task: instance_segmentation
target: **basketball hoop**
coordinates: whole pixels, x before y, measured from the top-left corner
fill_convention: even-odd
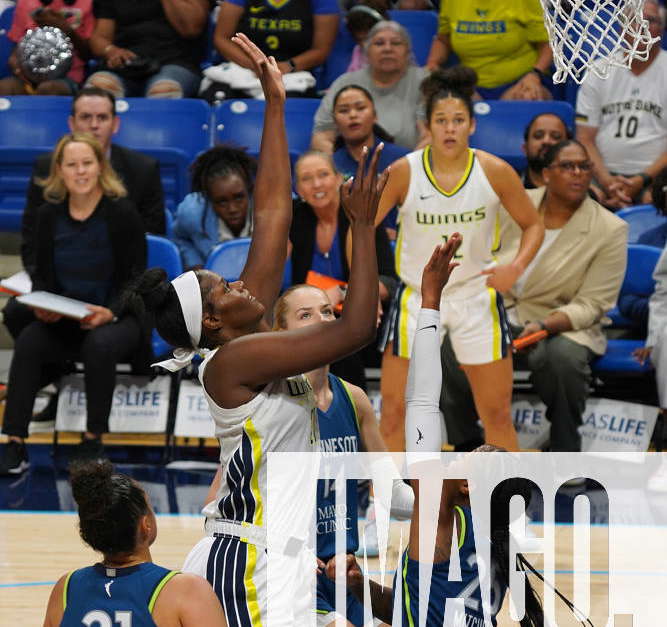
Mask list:
[[[629,67],[633,60],[647,60],[650,48],[660,38],[651,38],[648,23],[643,17],[644,0],[540,0],[544,11],[544,20],[549,35],[556,71],[553,76],[554,83],[563,83],[569,75],[579,85],[588,69],[602,79],[608,78],[611,67]]]

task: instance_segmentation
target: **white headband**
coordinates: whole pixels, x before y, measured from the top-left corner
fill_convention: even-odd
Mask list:
[[[202,312],[201,292],[199,282],[194,271],[187,271],[170,282],[175,289],[182,311],[187,330],[193,349],[177,348],[173,350],[173,358],[152,364],[152,366],[160,366],[172,372],[178,371],[190,364],[195,355],[200,352],[199,343],[201,338]]]

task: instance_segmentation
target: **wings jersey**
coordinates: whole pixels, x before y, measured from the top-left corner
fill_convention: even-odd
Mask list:
[[[208,516],[263,526],[267,486],[267,454],[274,451],[291,452],[315,452],[318,448],[319,433],[315,399],[311,386],[304,375],[269,382],[255,398],[237,408],[227,409],[219,407],[204,390],[216,428],[215,432],[220,444],[220,458],[223,474],[215,503],[208,505],[203,512]],[[205,369],[216,351],[210,351],[199,368],[199,376],[202,386]]]
[[[455,232],[462,234],[462,244],[455,259],[460,265],[454,271],[445,289],[445,294],[455,292],[462,296],[479,292],[485,289],[486,277],[480,277],[478,273],[494,264],[493,253],[499,246],[500,223],[499,218],[500,200],[490,184],[474,151],[470,148],[466,170],[457,185],[450,191],[446,191],[439,186],[433,174],[430,163],[431,146],[406,155],[410,168],[410,181],[407,194],[399,212],[399,231],[396,249],[396,271],[401,280],[410,288],[419,291],[423,268],[437,245],[443,243]]]
[[[447,627],[485,627],[479,576],[471,511],[470,507],[455,506],[457,526],[460,530],[458,552],[460,567],[460,581],[449,581],[450,560],[433,564],[427,614],[426,625],[447,625]],[[419,624],[419,562],[408,557],[407,548],[402,558],[401,567],[394,580],[394,593],[398,584],[402,587],[402,627],[412,627]],[[491,623],[496,626],[496,616],[501,606],[506,590],[493,575],[492,568],[491,589]],[[446,610],[446,599],[463,599],[464,612],[454,609]],[[447,615],[448,623],[443,623]]]
[[[153,607],[163,587],[179,571],[172,571],[148,562],[134,566],[116,569],[97,564],[74,571],[67,576],[63,593],[64,615],[61,623],[61,627],[79,627],[83,625],[132,625],[132,627],[154,627],[155,623],[152,618]]]
[[[358,547],[358,521],[357,480],[347,480],[345,512],[336,511],[335,480],[319,480],[317,492],[317,554],[321,559],[326,560],[335,554],[335,532],[339,525],[345,525],[347,541],[346,547],[347,553],[354,553]],[[326,456],[347,453],[354,453],[360,451],[360,436],[358,418],[355,405],[346,384],[336,376],[329,374],[329,384],[333,394],[332,402],[326,413],[318,409],[320,436],[320,449],[325,457],[322,463],[326,464]]]

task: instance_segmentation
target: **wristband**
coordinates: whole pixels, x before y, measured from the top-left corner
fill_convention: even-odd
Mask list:
[[[296,65],[293,59],[290,58],[285,62],[289,65],[290,69],[290,73],[296,71]]]
[[[546,77],[547,75],[547,73],[539,68],[535,66],[533,66],[532,71],[536,72],[540,77]]]
[[[640,172],[635,175],[642,178],[642,187],[646,187],[650,185],[652,183],[653,179],[650,175],[645,172]]]
[[[541,330],[546,332],[548,336],[549,334],[550,336],[550,332],[547,328],[544,322],[540,320],[536,320],[535,323],[535,324],[539,325],[539,326]]]

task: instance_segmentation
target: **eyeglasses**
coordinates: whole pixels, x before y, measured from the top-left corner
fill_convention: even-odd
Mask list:
[[[550,167],[558,168],[562,170],[570,173],[574,173],[577,169],[583,172],[590,172],[593,166],[590,161],[575,162],[577,161],[563,161],[561,162],[552,164]]]

